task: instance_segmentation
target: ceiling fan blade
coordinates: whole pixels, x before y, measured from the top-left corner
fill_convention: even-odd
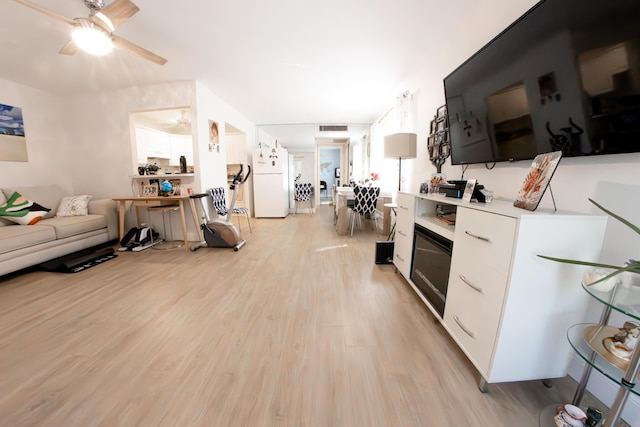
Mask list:
[[[17,2],[28,7],[61,21],[74,26],[76,22],[72,19],[66,17],[50,10],[25,0],[14,0]]]
[[[104,7],[99,11],[110,20],[114,28],[118,27],[140,10],[139,7],[129,0],[116,0]]]
[[[112,35],[112,41],[114,45],[119,48],[141,57],[144,59],[151,61],[159,65],[164,65],[167,61],[166,59],[143,48],[135,44],[115,35]]]
[[[76,44],[75,44],[73,40],[71,40],[58,52],[61,54],[69,55],[73,55],[78,52],[78,48]]]
[[[101,12],[96,13],[88,19],[94,24],[98,26],[108,33],[112,33],[115,29],[115,27],[109,18]]]

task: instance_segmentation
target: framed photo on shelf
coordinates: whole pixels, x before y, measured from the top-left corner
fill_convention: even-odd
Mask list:
[[[446,184],[447,183],[446,178],[446,174],[442,173],[433,173],[429,182],[429,187],[428,189],[429,193],[438,193],[438,186],[442,184]]]
[[[474,189],[476,184],[476,180],[474,179],[470,179],[466,182],[464,194],[463,195],[462,200],[466,202],[470,202],[473,194]]]
[[[534,159],[517,197],[514,203],[514,207],[522,208],[531,211],[536,210],[545,191],[557,167],[562,155],[562,151],[556,151],[538,155]]]
[[[147,197],[152,196],[158,196],[158,185],[156,184],[150,184],[146,185],[143,185],[143,193],[142,191],[143,196]]]

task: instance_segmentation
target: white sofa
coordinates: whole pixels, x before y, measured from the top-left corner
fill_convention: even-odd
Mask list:
[[[88,215],[55,217],[60,200],[67,195],[58,184],[41,186],[13,188],[3,188],[0,192],[0,207],[15,191],[50,210],[40,221],[32,225],[19,225],[0,217],[0,276],[48,261],[68,254],[112,241],[116,241],[118,237],[118,217],[115,203],[112,199],[90,200],[88,206]]]

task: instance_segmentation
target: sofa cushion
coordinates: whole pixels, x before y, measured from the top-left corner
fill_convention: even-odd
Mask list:
[[[56,237],[60,239],[100,229],[107,227],[107,219],[102,215],[88,215],[84,216],[56,217],[42,220],[40,224],[48,226],[54,229]]]
[[[60,200],[66,195],[60,186],[56,184],[47,185],[28,187],[3,188],[4,195],[8,198],[15,192],[17,192],[45,207],[52,209],[43,218],[51,218],[55,216]]]
[[[83,216],[88,215],[88,203],[92,196],[90,195],[83,195],[79,196],[75,196],[63,197],[61,200],[57,210],[56,217],[79,216]]]
[[[0,254],[32,246],[51,241],[56,240],[55,230],[51,227],[38,224],[30,226],[16,225],[4,227],[0,227]]]
[[[0,216],[19,224],[26,225],[32,225],[41,220],[46,213],[51,210],[42,206],[36,202],[28,199],[19,193],[18,192],[14,192],[3,205],[0,206]]]

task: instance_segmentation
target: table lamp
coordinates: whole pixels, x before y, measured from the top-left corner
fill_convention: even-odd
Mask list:
[[[417,135],[414,133],[396,133],[384,137],[384,157],[398,159],[399,163],[398,191],[401,191],[401,169],[402,159],[413,158],[417,158]]]

